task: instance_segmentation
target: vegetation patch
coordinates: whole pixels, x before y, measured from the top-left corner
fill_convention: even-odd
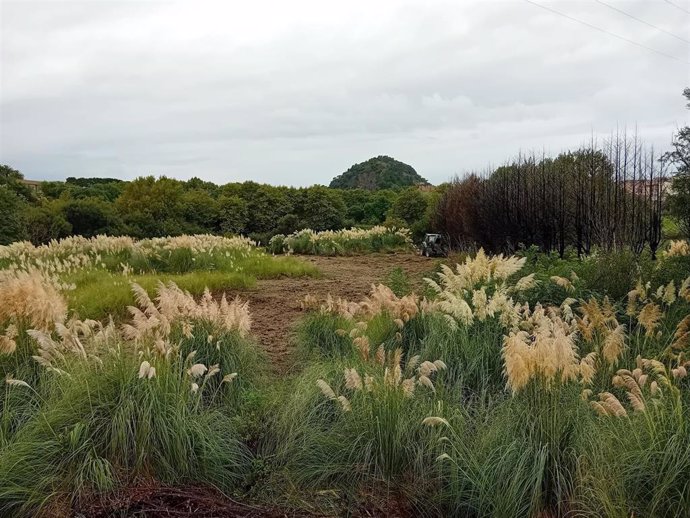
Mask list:
[[[159,284],[172,282],[194,295],[202,295],[207,289],[213,292],[251,288],[257,279],[271,279],[281,277],[318,276],[319,272],[314,266],[292,257],[272,257],[259,250],[251,240],[239,237],[227,238],[207,235],[137,240],[126,237],[99,236],[92,238],[71,237],[38,247],[26,242],[20,242],[0,247],[0,264],[8,271],[38,272],[50,280],[55,289],[65,293],[70,309],[81,318],[103,320],[110,316],[123,317],[134,301],[130,287],[131,283],[136,283],[152,294]]]
[[[687,275],[688,242],[671,242],[656,261],[600,252],[587,258],[547,256],[528,250],[516,256],[465,254],[431,269],[423,296],[414,292],[403,270],[394,270],[363,299],[306,296],[296,336],[296,362],[286,378],[270,377],[267,358],[251,337],[252,314],[246,301],[217,296],[201,286],[218,282],[252,282],[254,272],[302,275],[302,264],[291,257],[272,258],[239,241],[240,250],[214,248],[215,238],[199,237],[195,247],[173,247],[166,241],[143,245],[115,237],[52,245],[51,250],[15,245],[0,276],[0,370],[5,388],[0,397],[0,513],[9,516],[72,516],[103,508],[125,512],[157,508],[163,496],[132,500],[128,495],[168,487],[171,510],[180,503],[175,498],[194,487],[207,509],[225,510],[248,504],[257,514],[280,508],[319,515],[339,515],[385,509],[421,516],[645,516],[683,517],[690,506],[689,412],[690,279]],[[596,273],[602,264],[612,273],[607,281]],[[211,268],[233,263],[235,274]],[[86,310],[113,318],[84,318]],[[222,491],[211,503],[200,497]],[[83,245],[83,254],[66,253]]]
[[[380,252],[408,251],[414,249],[410,235],[409,230],[379,226],[368,229],[353,229],[334,231],[315,232],[309,229],[299,231],[287,236],[280,234],[275,236],[270,240],[268,248],[272,253],[296,253],[300,254],[333,256],[344,255],[351,255]]]

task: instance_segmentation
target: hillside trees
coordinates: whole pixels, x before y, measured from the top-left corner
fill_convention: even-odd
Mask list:
[[[411,186],[429,184],[426,180],[417,173],[413,167],[388,156],[378,156],[352,166],[346,171],[332,180],[329,187],[343,189],[366,189],[370,190],[385,189],[396,189]]]

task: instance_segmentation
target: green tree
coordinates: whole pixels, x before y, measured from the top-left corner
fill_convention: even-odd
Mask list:
[[[101,234],[115,235],[121,233],[121,221],[114,209],[113,205],[99,198],[85,198],[68,201],[64,206],[63,211],[65,219],[71,226],[74,234],[86,237],[92,237]]]
[[[230,195],[222,194],[218,200],[218,213],[220,230],[224,233],[235,234],[245,234],[248,222],[248,206],[245,200],[236,195]]]
[[[25,225],[24,212],[27,207],[27,203],[22,197],[12,190],[6,185],[0,185],[0,245],[6,245],[25,238]]]
[[[47,181],[41,183],[40,188],[42,194],[45,197],[52,200],[55,200],[63,196],[69,197],[71,195],[69,186],[65,182],[55,181]]]
[[[363,223],[373,225],[379,224],[384,222],[386,218],[386,215],[392,206],[397,196],[396,192],[391,190],[380,190],[372,193],[371,197],[364,207],[365,219],[364,217]]]
[[[218,226],[219,211],[217,200],[212,197],[206,190],[198,189],[194,189],[184,193],[181,199],[182,215],[190,230],[196,233],[207,233],[214,232]]]
[[[193,177],[185,183],[185,190],[200,190],[205,191],[214,198],[218,196],[220,188],[214,183],[202,180],[197,177]]]
[[[357,225],[363,223],[366,219],[366,206],[370,199],[371,199],[372,191],[361,189],[339,189],[337,192],[339,193],[346,207],[345,219],[352,225]]]
[[[410,187],[400,192],[393,204],[389,212],[392,217],[402,220],[410,226],[420,221],[424,218],[428,203],[423,193],[417,187]]]
[[[344,220],[346,211],[344,202],[337,191],[321,186],[314,186],[300,190],[299,203],[299,214],[301,218],[301,223],[304,227],[312,229],[316,231],[331,230],[341,228]]]
[[[287,214],[279,219],[277,223],[276,229],[276,233],[288,235],[303,227],[298,216],[294,214]]]
[[[27,201],[32,201],[36,199],[30,187],[23,183],[24,177],[20,172],[7,165],[0,165],[0,185],[5,187],[9,190],[13,192],[18,196]]]
[[[671,215],[677,219],[685,235],[690,235],[690,127],[687,126],[679,129],[672,142],[673,150],[664,155],[663,159],[676,166],[676,172],[672,180],[671,192],[668,197],[668,208]],[[688,108],[690,108],[690,88],[686,88],[683,93],[684,96],[688,102]]]
[[[274,232],[278,220],[285,215],[293,212],[293,205],[290,194],[290,189],[283,187],[278,187],[267,185],[259,184],[255,182],[244,182],[240,188],[240,196],[246,201],[249,217],[247,225],[247,232],[253,234]]]
[[[137,179],[127,184],[117,202],[117,207],[126,226],[127,233],[135,237],[150,237],[181,234],[185,232],[187,226],[183,216],[182,200],[184,192],[182,182],[165,177],[156,178],[149,176]]]

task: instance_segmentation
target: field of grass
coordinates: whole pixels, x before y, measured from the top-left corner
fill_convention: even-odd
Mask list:
[[[6,385],[0,393],[0,516],[88,516],[89,509],[108,507],[130,488],[156,483],[177,487],[212,487],[235,499],[262,506],[328,516],[396,513],[409,516],[530,517],[686,517],[690,509],[690,246],[677,241],[658,261],[621,252],[599,253],[587,259],[549,257],[529,250],[514,256],[463,255],[429,273],[423,296],[412,292],[413,282],[398,268],[361,300],[307,297],[295,338],[295,368],[284,378],[270,375],[269,359],[251,337],[251,310],[243,300],[214,297],[203,288],[219,291],[250,286],[258,278],[317,274],[293,257],[272,258],[239,241],[222,243],[200,236],[184,245],[141,244],[76,242],[48,251],[0,250],[0,369]]]
[[[153,294],[159,282],[165,283],[172,282],[194,295],[200,295],[207,289],[213,292],[251,288],[257,279],[270,279],[282,277],[318,276],[319,272],[314,266],[290,257],[273,257],[258,250],[250,240],[243,238],[227,238],[199,235],[136,241],[126,237],[69,238],[40,247],[35,247],[25,242],[0,248],[0,267],[9,270],[37,271],[48,278],[66,295],[70,308],[78,318],[103,320],[109,316],[122,317],[134,302],[130,286],[134,282]]]

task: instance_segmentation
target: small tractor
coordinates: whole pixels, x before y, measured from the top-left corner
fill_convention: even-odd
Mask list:
[[[447,257],[450,250],[447,239],[441,234],[426,234],[421,245],[421,255],[427,257]]]

